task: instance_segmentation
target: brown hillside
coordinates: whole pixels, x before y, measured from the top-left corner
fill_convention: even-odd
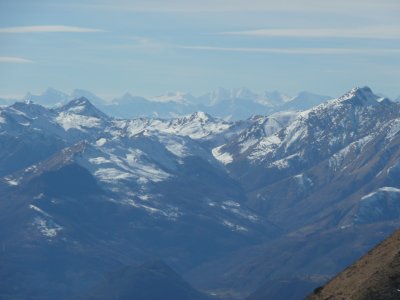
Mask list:
[[[313,294],[308,297],[307,300],[362,300],[383,300],[400,299],[400,230],[397,231],[365,255],[355,263],[346,269],[321,288],[316,289]]]

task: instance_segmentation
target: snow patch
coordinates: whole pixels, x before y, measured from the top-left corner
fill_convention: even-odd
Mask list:
[[[131,199],[126,199],[122,201],[121,202],[121,203],[126,205],[133,206],[133,207],[145,210],[148,213],[153,215],[153,214],[161,216],[174,221],[178,219],[182,214],[177,207],[169,206],[165,209],[164,210],[159,208],[151,207],[151,206],[138,203]]]
[[[38,194],[38,195],[33,197],[34,200],[39,200],[44,198],[46,196],[42,193]]]
[[[226,227],[230,228],[233,231],[243,232],[247,232],[248,230],[248,229],[244,227],[233,223],[227,220],[223,220],[222,224]]]
[[[91,164],[99,165],[102,164],[112,163],[112,161],[107,159],[104,157],[96,157],[94,158],[90,158],[89,161]]]
[[[233,156],[227,152],[223,153],[221,152],[221,148],[226,145],[223,145],[212,149],[212,154],[214,157],[216,159],[225,165],[229,164],[233,162]]]
[[[101,168],[97,170],[96,170],[94,174],[100,181],[109,182],[111,183],[117,181],[122,180],[126,180],[131,178],[135,176],[134,175],[130,173],[121,171],[114,168]]]
[[[15,179],[10,178],[6,177],[4,179],[9,186],[18,186],[19,184],[19,182]]]
[[[96,141],[96,146],[100,147],[104,146],[104,144],[108,141],[104,138],[101,138]]]
[[[63,112],[62,111],[55,119],[58,124],[59,124],[67,131],[70,129],[77,129],[85,132],[84,128],[96,128],[100,126],[101,120],[97,118],[88,116],[84,116],[75,114],[71,114]]]
[[[34,205],[29,205],[29,208],[34,210],[47,217],[51,217],[50,215],[38,207]]]
[[[46,237],[53,238],[57,236],[59,232],[64,228],[62,227],[51,220],[46,220],[40,217],[35,217],[33,224],[39,230],[42,235]]]
[[[248,157],[251,160],[259,160],[263,159],[266,155],[274,151],[281,143],[282,142],[278,135],[273,135],[265,137],[261,140],[252,152]]]

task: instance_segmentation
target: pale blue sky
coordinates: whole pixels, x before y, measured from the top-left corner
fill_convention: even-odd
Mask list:
[[[375,91],[384,93],[391,97],[400,96],[400,0],[338,0],[334,1],[314,0],[283,0],[279,1],[263,0],[171,0],[115,1],[13,0],[0,0],[0,97],[20,96],[29,91],[38,93],[50,86],[68,92],[75,88],[84,88],[105,97],[118,96],[128,91],[137,95],[151,96],[177,90],[188,92],[198,95],[219,86],[230,88],[245,86],[260,92],[264,90],[278,90],[291,94],[304,90],[336,96],[355,86],[369,85]]]

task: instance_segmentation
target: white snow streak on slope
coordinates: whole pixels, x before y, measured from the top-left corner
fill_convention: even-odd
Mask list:
[[[188,156],[192,153],[190,151],[186,146],[186,144],[182,137],[179,137],[159,135],[159,139],[169,152],[180,158],[183,158]]]
[[[269,136],[262,139],[253,151],[249,156],[250,161],[251,160],[259,160],[263,158],[267,154],[275,150],[275,149],[281,142],[280,138],[276,135],[271,135],[273,136]]]
[[[107,159],[103,157],[97,157],[93,158],[89,158],[89,162],[96,165],[104,164],[108,163],[112,163],[112,161]]]
[[[6,182],[9,186],[18,186],[19,184],[19,182],[17,180],[9,178],[5,177],[7,178],[4,178]]]
[[[50,215],[38,207],[34,205],[29,205],[30,208],[38,212],[47,217],[51,217]]]
[[[248,150],[251,147],[257,143],[259,141],[256,139],[249,139],[244,142],[240,143],[240,152],[241,154]]]
[[[55,237],[63,228],[62,227],[51,220],[46,220],[40,217],[35,217],[33,224],[41,233],[44,236],[51,238]]]
[[[225,165],[226,165],[232,162],[233,160],[233,159],[232,155],[227,152],[223,153],[221,153],[221,149],[224,145],[217,147],[213,149],[212,150],[212,155],[219,161]]]
[[[378,194],[384,192],[392,194],[398,194],[400,193],[400,189],[392,187],[383,187],[381,188],[380,188],[376,191],[366,195],[361,198],[362,201],[367,201],[373,198]]]
[[[366,136],[350,144],[339,151],[330,157],[329,162],[329,167],[335,170],[336,171],[341,166],[343,162],[349,154],[355,151],[361,152],[368,143],[372,140],[373,140],[374,136],[373,134]]]
[[[105,138],[101,138],[96,141],[96,146],[100,147],[103,146],[104,146],[107,141]]]
[[[121,180],[125,180],[134,177],[134,175],[127,172],[125,172],[118,170],[114,168],[101,168],[96,171],[95,171],[94,175],[101,181],[108,182],[113,182]]]
[[[134,179],[138,180],[142,183],[145,183],[149,181],[156,182],[160,182],[171,176],[167,173],[146,160],[145,154],[140,149],[128,149],[125,155],[118,156],[112,153],[113,149],[108,149],[109,153],[103,150],[98,153],[107,157],[100,156],[88,158],[89,163],[91,164],[91,168],[96,178],[103,182],[110,183],[114,183],[118,181],[124,181]]]
[[[400,132],[400,119],[395,119],[390,126],[390,129],[386,137],[386,139],[391,140]]]
[[[223,220],[222,224],[227,227],[234,231],[239,231],[240,233],[240,231],[244,232],[248,231],[248,229],[244,227],[233,223],[227,220]]]
[[[81,127],[90,128],[99,127],[100,125],[100,119],[92,117],[87,116],[83,116],[74,114],[70,114],[62,112],[59,116],[56,117],[56,122],[60,124],[66,131],[70,129],[72,129],[85,130]]]

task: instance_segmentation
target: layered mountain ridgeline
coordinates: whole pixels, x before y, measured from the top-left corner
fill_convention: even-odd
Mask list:
[[[70,298],[99,280],[105,273],[124,265],[136,264],[155,257],[161,257],[179,271],[186,271],[194,266],[211,258],[215,259],[230,251],[271,239],[281,233],[279,228],[244,205],[245,192],[212,155],[210,148],[246,127],[249,121],[231,123],[216,119],[204,113],[197,113],[177,119],[145,119],[125,120],[109,118],[84,98],[79,98],[57,109],[48,109],[32,103],[18,103],[0,110],[1,173],[0,188],[2,259],[0,291],[10,297],[23,297],[36,294],[39,299]]]
[[[287,232],[274,241],[236,252],[219,260],[199,266],[188,273],[187,277],[201,287],[227,289],[234,287],[245,295],[261,286],[264,290],[258,292],[268,299],[300,299],[306,295],[306,290],[324,282],[384,238],[399,225],[399,201],[400,197],[398,165],[400,160],[399,119],[399,105],[386,99],[375,96],[369,88],[358,88],[337,99],[300,113],[281,128],[273,131],[263,129],[257,131],[250,127],[218,149],[218,157],[225,163],[230,175],[243,185],[246,191],[248,205]],[[288,286],[294,287],[291,296],[287,296]],[[212,277],[204,277],[208,273],[212,273]]]
[[[93,288],[85,295],[79,298],[79,300],[128,300],[132,299],[151,300],[167,299],[184,300],[209,300],[213,299],[212,297],[197,291],[186,282],[174,271],[161,261],[154,261],[137,266],[129,266],[113,272],[107,275],[106,278]]]
[[[138,96],[134,96],[128,93],[111,101],[107,101],[86,90],[80,89],[75,89],[71,94],[67,94],[49,87],[47,90],[37,96],[28,92],[22,100],[10,99],[0,99],[0,105],[11,104],[16,101],[31,101],[46,106],[60,106],[73,99],[83,97],[89,100],[104,111],[113,116],[123,118],[146,117],[158,117],[169,118],[193,113],[197,111],[203,111],[215,116],[222,118],[236,120],[244,119],[256,114],[270,114],[274,112],[286,110],[300,110],[309,108],[331,98],[331,97],[318,95],[308,92],[300,92],[297,96],[291,97],[275,91],[273,92],[255,93],[246,88],[234,89],[230,90],[219,88],[198,97],[192,96],[191,94],[180,92],[174,92],[154,97],[148,98]]]
[[[242,299],[252,294],[250,299],[300,299],[345,267],[399,226],[400,104],[375,96],[369,88],[356,88],[342,97],[301,112],[281,112],[234,122],[225,121],[201,112],[173,119],[148,118],[130,119],[115,119],[104,114],[83,97],[56,108],[48,109],[31,102],[19,103],[0,109],[0,218],[2,249],[0,256],[4,263],[0,269],[2,294],[11,297],[34,296],[41,299],[67,299],[80,294],[101,280],[104,274],[127,265],[137,265],[149,259],[160,258],[181,274],[195,287],[221,296]]]
[[[308,300],[333,299],[331,300],[346,299],[352,300],[359,299],[394,300],[400,298],[400,230],[397,230],[394,234],[370,251],[355,263],[339,274],[325,285],[315,289],[314,293],[307,298]]]

